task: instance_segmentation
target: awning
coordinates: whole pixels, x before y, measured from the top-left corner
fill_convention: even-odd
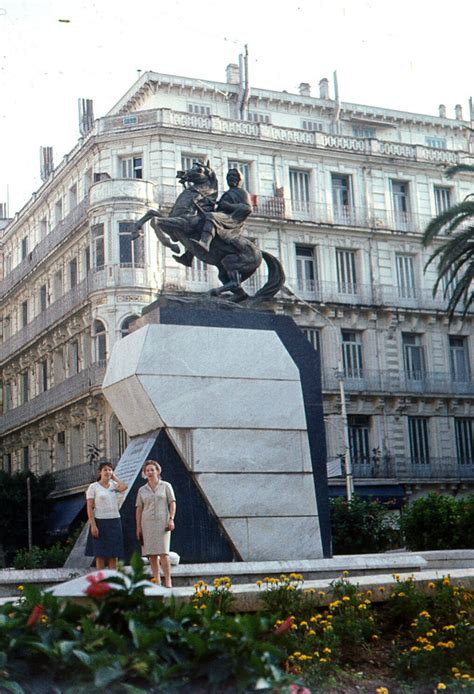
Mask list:
[[[66,534],[72,524],[86,504],[85,494],[81,493],[60,499],[54,501],[53,507],[47,525],[47,529],[50,534],[57,535]]]
[[[392,500],[391,508],[400,508],[405,495],[404,489],[402,485],[366,485],[364,486],[356,485],[354,489],[354,494],[365,499],[377,500],[383,503]],[[329,497],[333,497],[346,496],[347,493],[345,485],[335,486],[330,484],[328,488]]]

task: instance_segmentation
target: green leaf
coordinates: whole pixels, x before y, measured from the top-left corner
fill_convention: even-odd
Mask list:
[[[95,673],[94,681],[95,687],[103,687],[118,679],[123,676],[124,672],[119,664],[115,664],[112,666],[108,666],[99,668]]]
[[[85,652],[77,649],[74,649],[72,652],[77,659],[85,665],[89,667],[91,663],[91,656]]]

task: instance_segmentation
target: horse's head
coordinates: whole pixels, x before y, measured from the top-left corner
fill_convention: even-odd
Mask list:
[[[217,184],[217,179],[214,171],[210,166],[209,161],[205,164],[199,161],[196,161],[191,168],[185,171],[177,171],[177,177],[182,184],[190,183],[196,186],[209,185],[212,187]]]

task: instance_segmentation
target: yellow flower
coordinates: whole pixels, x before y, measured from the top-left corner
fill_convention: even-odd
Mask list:
[[[437,686],[436,684],[436,689],[438,690],[442,690],[446,689],[446,685],[442,682],[438,682]]]
[[[323,653],[328,654],[330,654],[332,652],[330,648],[329,647],[325,647],[323,650]]]
[[[443,627],[443,630],[447,631],[456,629],[454,625],[447,625]]]
[[[409,649],[411,650],[409,651],[414,653],[419,651],[420,650],[419,647],[415,646],[413,646]]]
[[[44,614],[43,614],[40,619],[41,622],[43,623],[47,623],[48,621],[48,616]]]
[[[451,649],[455,647],[455,643],[451,640],[445,643],[446,647]]]
[[[369,589],[366,593],[367,596],[370,597],[371,597],[373,593],[372,590]]]
[[[312,636],[317,634],[316,633],[315,630],[311,629],[308,630],[308,635]]]
[[[361,603],[360,605],[359,603],[358,609],[363,610],[367,609],[367,605],[365,603]]]
[[[261,580],[257,580],[256,583],[256,584],[259,588],[260,586],[261,588],[262,582]]]
[[[389,694],[389,692],[388,688],[384,687],[378,687],[376,690],[376,694]]]
[[[290,578],[293,580],[298,581],[302,581],[303,579],[303,578],[302,574],[296,573],[290,573]]]
[[[201,606],[200,604],[200,609],[207,609],[207,605],[203,604]]]
[[[18,585],[17,588],[20,591],[24,591],[24,586],[22,585]]]
[[[428,588],[433,589],[431,590],[435,589],[435,584],[433,582],[429,582],[428,584]]]
[[[450,577],[448,576],[443,579],[443,585],[450,585]]]
[[[428,644],[424,646],[424,650],[429,652],[433,650],[434,650],[434,646],[432,644]]]
[[[298,628],[298,626],[297,625],[293,623],[290,628],[292,630],[297,630]]]
[[[371,637],[372,640],[377,641],[379,638],[380,637],[376,634],[373,634]]]
[[[384,586],[380,586],[378,590],[382,593],[385,592],[385,588]]]
[[[322,663],[327,663],[328,661],[327,659],[322,657],[322,658],[319,659],[319,662]]]
[[[308,625],[308,623],[307,622],[303,620],[303,621],[300,622],[300,627],[307,627]]]
[[[406,597],[406,594],[404,592],[401,592],[397,593],[398,597]]]
[[[398,583],[400,580],[400,575],[396,574],[392,574],[392,576]]]
[[[348,596],[343,596],[342,600],[346,602],[349,601],[350,601],[350,597]]]
[[[320,597],[324,597],[325,596],[325,592],[323,591],[319,591],[318,594]]]
[[[430,618],[430,614],[426,610],[419,613],[419,617]]]
[[[343,576],[347,576],[349,575],[349,571],[348,570],[344,570],[342,573]]]

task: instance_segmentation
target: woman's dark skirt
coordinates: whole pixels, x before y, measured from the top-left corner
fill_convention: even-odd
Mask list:
[[[124,549],[121,517],[111,519],[96,519],[96,524],[99,531],[99,538],[94,538],[89,530],[85,551],[86,556],[109,558],[124,558]]]

